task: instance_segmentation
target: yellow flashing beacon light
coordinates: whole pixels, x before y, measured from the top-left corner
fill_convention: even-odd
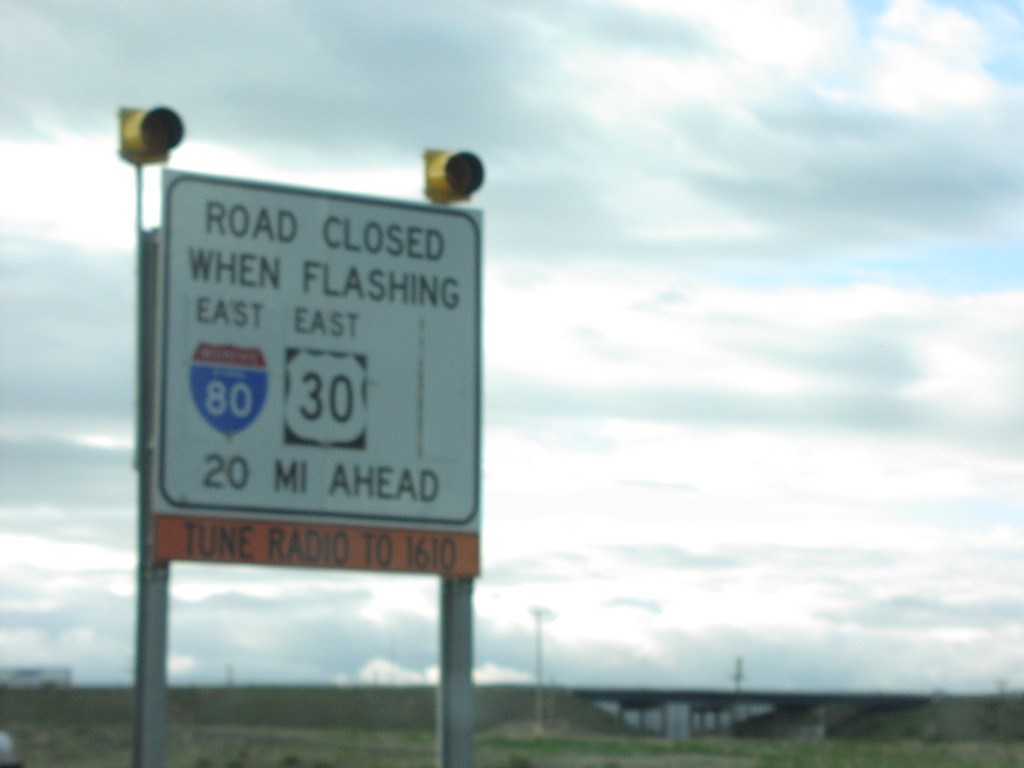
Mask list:
[[[483,164],[476,155],[468,152],[451,152],[427,148],[424,153],[426,183],[425,194],[434,203],[444,203],[468,200],[471,194],[482,186],[484,178]]]
[[[131,163],[138,165],[163,162],[168,159],[169,151],[180,143],[184,135],[184,126],[179,116],[171,109],[164,107],[158,107],[148,111],[135,108],[122,108],[119,113],[120,123],[120,154],[122,158]]]

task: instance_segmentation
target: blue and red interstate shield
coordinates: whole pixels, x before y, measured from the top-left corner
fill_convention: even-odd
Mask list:
[[[209,425],[228,436],[234,435],[250,426],[258,416],[264,404],[268,387],[268,374],[263,354],[259,347],[245,348],[236,346],[200,343],[194,353],[190,370],[190,386],[193,400],[200,414]]]

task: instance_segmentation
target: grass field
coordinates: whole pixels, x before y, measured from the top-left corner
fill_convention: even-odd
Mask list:
[[[634,734],[604,713],[563,693],[552,698],[550,732],[537,736],[532,725],[532,693],[523,689],[484,689],[478,692],[478,730],[474,752],[478,768],[1007,768],[1024,767],[1024,741],[1010,733],[995,733],[1003,740],[965,741],[955,732],[945,739],[935,724],[994,721],[1001,728],[1024,713],[1015,699],[1008,710],[989,700],[949,700],[933,708],[857,725],[864,731],[874,727],[875,735],[810,742],[720,737],[677,741]],[[237,689],[171,691],[167,768],[427,768],[436,765],[436,739],[431,727],[433,692],[428,689]],[[106,768],[131,765],[131,693],[123,690],[62,689],[46,691],[0,691],[0,726],[14,734],[26,768]],[[914,728],[927,730],[923,737],[907,737]]]

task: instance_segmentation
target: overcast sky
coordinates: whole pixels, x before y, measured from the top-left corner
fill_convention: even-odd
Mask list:
[[[480,682],[533,680],[534,607],[544,607],[545,677],[563,685],[730,686],[735,659],[742,656],[749,688],[983,691],[1024,687],[1024,11],[1021,1],[837,0],[482,0],[293,2],[0,0],[0,666],[71,666],[77,683],[129,684],[133,670],[136,506],[133,468],[134,171],[117,157],[117,108],[167,104],[182,114],[188,135],[169,163],[177,169],[420,201],[422,148],[472,149],[485,160],[487,181],[471,205],[484,211],[484,395],[482,575],[475,584],[475,668]],[[173,565],[169,664],[171,684],[236,683],[401,683],[436,680],[438,579],[290,568]],[[158,175],[147,171],[146,226],[159,225]]]

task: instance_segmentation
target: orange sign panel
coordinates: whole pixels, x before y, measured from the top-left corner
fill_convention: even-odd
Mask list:
[[[436,574],[454,577],[476,577],[479,573],[479,536],[473,533],[375,528],[321,524],[155,515],[155,560],[164,563],[174,560],[296,566]]]

